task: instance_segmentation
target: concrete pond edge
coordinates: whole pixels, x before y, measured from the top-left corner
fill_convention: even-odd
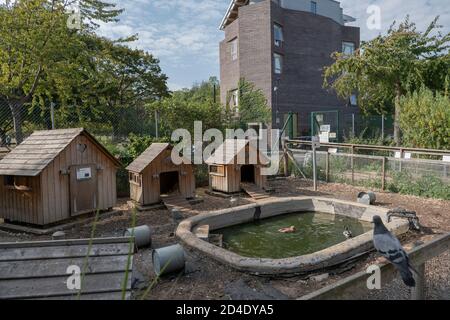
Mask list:
[[[373,215],[379,215],[384,221],[388,229],[398,236],[409,231],[409,223],[406,219],[392,218],[391,222],[387,223],[387,214],[389,209],[329,198],[299,196],[286,198],[262,200],[257,203],[205,213],[187,219],[181,222],[176,231],[176,236],[180,239],[183,246],[199,252],[217,261],[240,271],[258,275],[275,276],[302,274],[313,272],[333,267],[373,250],[372,231],[368,232],[343,242],[313,253],[296,257],[281,259],[253,258],[244,257],[198,238],[194,233],[196,228],[202,225],[209,225],[210,231],[257,220],[289,213],[315,211],[347,216],[365,221],[372,221]]]

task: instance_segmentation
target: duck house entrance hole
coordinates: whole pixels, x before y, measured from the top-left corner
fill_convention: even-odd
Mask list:
[[[178,171],[172,171],[174,172],[169,172],[161,173],[160,176],[160,194],[162,195],[166,195],[174,193],[179,192],[179,176]]]
[[[241,182],[246,183],[255,183],[255,166],[253,165],[243,165],[241,168]]]

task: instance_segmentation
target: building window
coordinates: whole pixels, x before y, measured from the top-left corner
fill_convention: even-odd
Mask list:
[[[348,55],[353,55],[353,54],[355,50],[355,44],[351,42],[343,42],[342,45],[342,50],[343,54]]]
[[[211,175],[219,176],[224,177],[225,175],[225,167],[222,165],[212,165],[210,166],[209,167],[209,171]]]
[[[317,14],[317,3],[315,1],[311,1],[311,11],[313,14]]]
[[[282,47],[283,42],[284,40],[283,33],[283,29],[280,25],[276,24],[274,24],[274,42],[276,47]]]
[[[274,68],[275,74],[281,74],[283,70],[283,56],[275,53],[274,56]]]
[[[239,110],[239,90],[237,89],[230,91],[230,98],[229,102],[230,108],[236,112],[240,111]]]
[[[12,187],[14,186],[14,182],[15,180],[14,176],[4,176],[4,186]]]
[[[350,97],[350,105],[353,106],[357,106],[357,96],[356,94],[352,94]]]
[[[234,39],[230,41],[230,46],[231,60],[234,61],[238,59],[238,43],[237,38]]]
[[[141,178],[140,174],[138,174],[130,172],[129,175],[129,181],[134,184],[140,186],[141,186]]]

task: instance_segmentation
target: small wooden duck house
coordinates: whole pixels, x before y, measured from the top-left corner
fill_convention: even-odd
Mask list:
[[[8,154],[0,162],[0,217],[10,222],[28,223],[42,226],[62,221],[72,217],[91,212],[110,209],[116,204],[116,171],[122,165],[97,140],[84,129],[62,129],[64,130],[36,131]]]
[[[167,143],[153,143],[150,147],[143,152],[139,157],[128,166],[130,185],[130,195],[131,199],[141,205],[149,205],[158,203],[162,200],[160,195],[171,195],[178,194],[182,197],[187,198],[193,198],[195,191],[195,178],[192,164],[184,164],[177,165],[173,163],[171,155],[172,151],[172,147]]]
[[[267,181],[267,177],[261,174],[261,170],[269,161],[267,157],[259,151],[252,147],[248,140],[244,140],[226,139],[222,145],[218,147],[212,156],[205,161],[209,165],[210,187],[213,190],[228,193],[232,193],[239,192],[243,189],[243,185],[252,185],[262,189],[266,188]],[[256,156],[256,161],[252,161],[251,153]]]

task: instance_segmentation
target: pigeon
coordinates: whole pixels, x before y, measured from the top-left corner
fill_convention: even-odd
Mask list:
[[[415,281],[411,270],[414,271],[414,269],[409,262],[409,258],[407,254],[404,250],[399,240],[391,233],[387,229],[383,223],[380,216],[373,216],[373,222],[375,226],[374,231],[373,241],[375,249],[380,253],[393,264],[400,273],[402,279],[405,285],[411,287],[415,287]]]
[[[351,231],[349,230],[348,226],[345,226],[345,231],[344,229],[343,235],[348,239],[349,239],[353,238],[353,235]]]

